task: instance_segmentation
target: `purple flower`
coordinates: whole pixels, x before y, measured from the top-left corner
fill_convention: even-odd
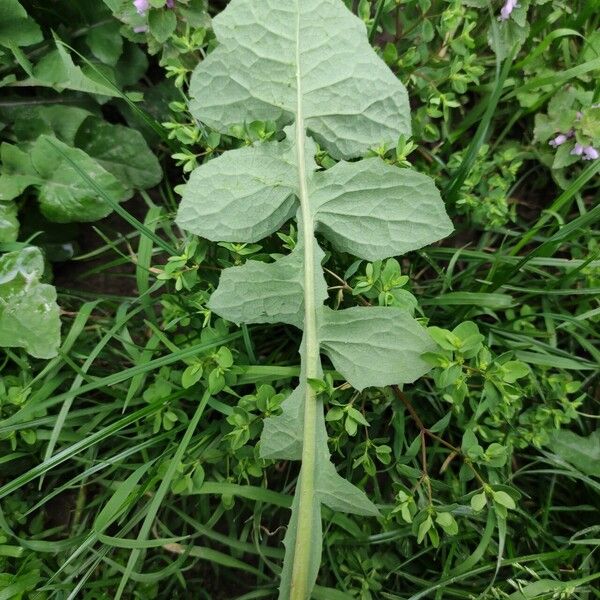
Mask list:
[[[504,21],[508,20],[512,12],[517,5],[517,0],[506,0],[506,1],[501,10],[499,20]]]
[[[598,159],[600,155],[597,149],[590,145],[583,148],[583,160],[594,160]]]
[[[150,6],[149,0],[133,0],[133,4],[136,9],[138,13],[138,14],[142,15],[146,14],[144,13],[149,10]]]
[[[550,145],[555,148],[565,143],[568,139],[567,135],[563,134],[558,134],[554,139],[549,142],[549,146]]]
[[[581,156],[584,150],[584,148],[582,144],[578,143],[576,143],[574,147],[569,154],[574,155]]]
[[[170,9],[174,8],[175,4],[175,0],[166,0],[166,4],[165,2],[166,7]]]

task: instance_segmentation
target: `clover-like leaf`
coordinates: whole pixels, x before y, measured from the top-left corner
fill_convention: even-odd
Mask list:
[[[315,235],[321,235],[339,250],[370,260],[382,259],[422,247],[449,234],[453,230],[433,181],[421,174],[387,165],[379,158],[339,163],[321,172],[314,159],[318,143],[337,159],[355,158],[382,144],[395,144],[400,134],[410,134],[410,114],[405,89],[368,45],[364,24],[348,11],[341,0],[233,0],[213,22],[219,45],[197,68],[191,80],[191,111],[202,123],[228,134],[233,126],[258,120],[275,122],[282,131],[282,138],[227,152],[196,169],[183,189],[177,223],[183,228],[213,241],[254,242],[276,231],[294,215],[298,224],[298,243],[291,254],[270,263],[252,261],[225,270],[209,304],[214,313],[237,323],[287,323],[303,329],[299,385],[282,404],[282,414],[266,419],[259,449],[262,457],[302,461],[291,517],[284,543],[286,550],[280,585],[280,600],[308,600],[317,577],[321,544],[320,505],[367,516],[379,513],[363,492],[338,475],[329,455],[322,400],[312,382],[322,379],[321,353],[328,355],[337,370],[356,388],[412,382],[430,369],[420,356],[435,346],[426,331],[405,309],[381,307],[359,307],[335,311],[323,305],[328,293],[321,266],[324,254]]]

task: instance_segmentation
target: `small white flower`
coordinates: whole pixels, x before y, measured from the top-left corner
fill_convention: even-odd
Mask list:
[[[133,4],[139,14],[142,15],[146,13],[149,9],[150,7],[149,0],[133,0]]]
[[[564,134],[559,134],[552,140],[548,143],[553,147],[557,147],[563,144],[568,140],[568,136]]]
[[[597,149],[590,145],[583,148],[583,160],[594,160],[598,159],[600,155]]]
[[[499,20],[504,21],[508,20],[515,7],[517,6],[517,0],[506,0],[506,1],[501,10]]]
[[[581,156],[584,148],[582,144],[578,143],[576,143],[574,147],[569,154],[574,155]]]

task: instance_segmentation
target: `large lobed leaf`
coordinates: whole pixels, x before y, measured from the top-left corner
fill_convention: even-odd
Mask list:
[[[259,1],[233,0],[226,9],[214,19],[213,26],[220,45],[196,70],[191,81],[192,113],[214,129],[228,133],[233,125],[256,120],[277,122],[282,127],[294,122],[297,111],[298,95],[302,98],[303,114],[308,130],[333,156],[347,158],[361,156],[370,147],[383,143],[396,143],[400,134],[410,134],[410,114],[406,90],[369,45],[363,22],[349,12],[340,0],[263,0]],[[302,89],[297,86],[297,71]]]
[[[337,370],[356,388],[411,382],[430,369],[420,355],[434,346],[427,333],[408,311],[393,308],[361,307],[335,311],[323,305],[328,295],[321,265],[324,255],[314,234],[319,233],[337,249],[372,261],[422,247],[449,234],[453,230],[432,180],[410,170],[393,167],[376,158],[354,162],[339,161],[333,168],[320,172],[314,159],[318,143],[337,159],[360,157],[372,146],[395,143],[400,134],[410,134],[409,109],[405,89],[368,45],[364,25],[346,9],[341,0],[233,0],[213,22],[220,45],[197,68],[191,81],[192,111],[197,118],[219,131],[230,133],[234,125],[257,120],[272,120],[285,130],[281,140],[230,151],[196,169],[183,189],[177,223],[183,228],[213,241],[255,242],[272,233],[295,214],[300,235],[294,252],[271,263],[253,261],[225,270],[209,304],[214,312],[236,323],[288,323],[311,332],[301,342],[301,375],[297,389],[283,402],[281,415],[265,420],[260,453],[265,458],[300,460],[309,445],[315,458],[314,467],[302,466],[285,542],[286,552],[281,578],[280,599],[308,597],[316,579],[320,557],[320,505],[364,515],[377,515],[377,510],[364,493],[338,475],[330,459],[321,399],[315,395],[307,378],[323,376],[318,351],[328,356]],[[302,493],[303,481],[312,482],[310,497]],[[301,529],[299,511],[303,511],[305,529]],[[309,543],[310,556],[299,550]]]
[[[550,450],[561,458],[573,465],[582,472],[588,475],[593,476],[600,477],[600,429],[596,430],[586,437],[578,435],[574,432],[562,429],[555,431],[552,435],[548,445]]]

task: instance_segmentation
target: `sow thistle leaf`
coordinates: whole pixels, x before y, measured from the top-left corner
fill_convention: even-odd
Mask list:
[[[304,308],[302,254],[295,252],[271,264],[248,260],[244,265],[225,269],[217,289],[210,298],[209,307],[224,318],[237,324],[246,323],[286,323],[303,328]]]
[[[300,460],[302,453],[302,445],[304,426],[303,416],[304,412],[305,390],[306,384],[301,376],[299,386],[285,399],[281,406],[282,411],[280,415],[266,419],[261,439],[260,450],[260,458],[286,460]]]
[[[349,158],[362,155],[371,147],[383,143],[396,144],[400,134],[410,135],[410,113],[406,90],[369,45],[363,22],[348,11],[340,0],[262,0],[258,2],[240,0],[231,2],[229,7],[213,20],[213,27],[220,44],[195,71],[190,86],[192,113],[211,127],[224,133],[230,133],[233,126],[253,121],[273,121],[282,127],[296,121],[298,96],[302,96],[302,112],[307,129],[335,158]]]
[[[0,257],[0,346],[24,348],[28,353],[37,358],[51,358],[56,356],[60,342],[60,329],[59,308],[56,302],[56,292],[54,287],[39,282],[44,270],[44,262],[40,249],[33,247],[28,247],[19,251],[7,253]]]
[[[424,328],[419,325],[407,311],[382,307],[358,307],[335,311],[323,306],[320,319],[319,336],[323,352],[328,355],[334,366],[347,380],[352,386],[359,390],[369,386],[379,386],[412,382],[426,373],[432,368],[420,357],[424,352],[432,351],[435,347]]]
[[[600,429],[596,430],[586,437],[581,436],[572,431],[560,429],[552,434],[548,446],[550,451],[573,465],[582,472],[588,475],[593,476],[600,477]]]
[[[363,492],[338,475],[329,455],[322,400],[309,382],[323,378],[320,353],[328,355],[336,368],[355,388],[412,382],[430,369],[420,356],[435,346],[425,330],[405,309],[377,307],[334,311],[324,306],[327,294],[321,263],[324,256],[315,236],[316,231],[340,250],[370,260],[381,259],[419,248],[451,233],[452,227],[433,182],[423,175],[390,166],[378,158],[349,163],[343,160],[327,171],[318,171],[314,158],[318,143],[337,159],[359,158],[372,146],[396,143],[399,134],[410,135],[410,115],[405,89],[368,45],[364,24],[350,13],[341,0],[233,0],[213,21],[219,45],[197,68],[191,80],[191,111],[200,121],[227,134],[235,124],[269,120],[284,128],[284,139],[230,151],[196,169],[183,189],[177,223],[183,228],[213,241],[254,242],[272,233],[295,214],[298,225],[298,244],[292,253],[269,264],[253,261],[225,270],[209,304],[214,313],[237,323],[288,323],[303,329],[299,385],[282,404],[282,415],[266,419],[260,445],[261,457],[302,461],[291,518],[284,542],[286,551],[281,577],[280,600],[308,600],[317,576],[321,553],[320,506],[370,516],[379,513]]]
[[[296,212],[295,193],[298,187],[295,150],[287,139],[284,143],[271,143],[229,151],[193,172],[188,183],[182,187],[182,201],[177,218],[180,226],[198,235],[214,241],[258,241],[276,230]],[[205,199],[202,203],[196,201],[200,195]]]
[[[341,162],[325,172],[316,173],[310,195],[318,231],[328,238],[338,250],[372,261],[406,253],[443,238],[451,233],[452,225],[447,216],[438,191],[430,178],[414,171],[393,167],[376,158],[353,163]]]

